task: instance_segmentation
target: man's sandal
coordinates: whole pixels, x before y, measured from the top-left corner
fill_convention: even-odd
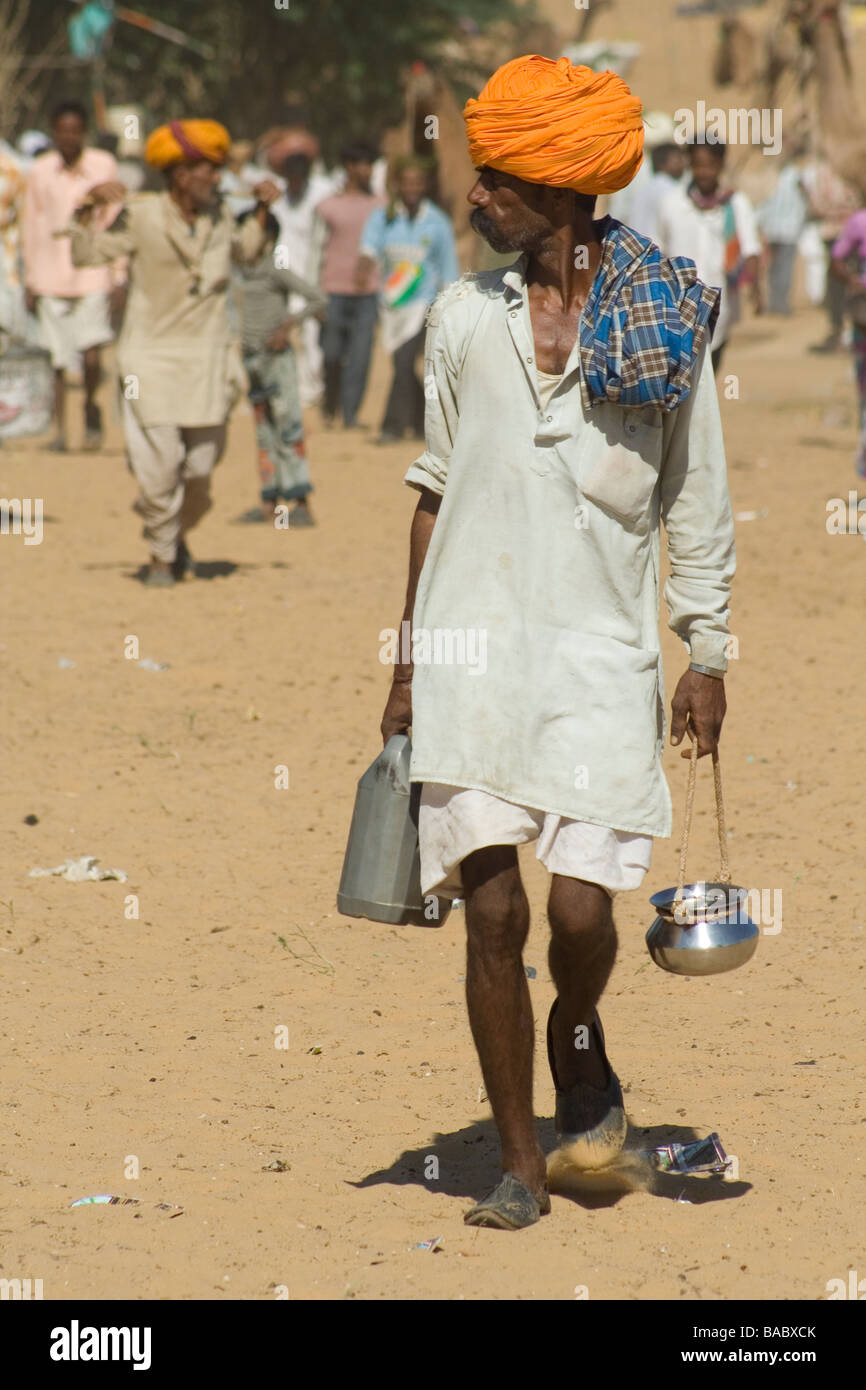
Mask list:
[[[549,1213],[551,1208],[549,1196],[545,1193],[544,1201],[541,1205],[527,1186],[512,1173],[506,1171],[497,1187],[484,1199],[468,1211],[464,1217],[464,1222],[469,1225],[508,1230],[522,1229],[538,1222],[541,1216]]]
[[[607,1072],[607,1084],[601,1089],[581,1081],[567,1090],[561,1089],[557,1076],[551,1028],[552,1020],[559,1001],[555,1000],[549,1015],[547,1031],[548,1058],[556,1092],[555,1126],[558,1144],[570,1166],[582,1170],[600,1169],[615,1160],[624,1146],[628,1128],[621,1085],[607,1059],[601,1022],[596,1011],[590,1030],[593,1045],[603,1058]]]

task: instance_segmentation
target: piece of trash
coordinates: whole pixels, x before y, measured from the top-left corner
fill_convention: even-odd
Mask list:
[[[747,755],[746,761],[749,763],[753,763],[755,760],[754,755],[749,754],[751,755]]]
[[[816,1065],[816,1059],[812,1059],[804,1061],[799,1061],[795,1062],[795,1065],[802,1066],[809,1066]]]
[[[443,1250],[442,1238],[438,1236],[426,1241],[418,1243],[410,1248],[412,1250],[420,1250],[435,1253]]]
[[[39,823],[39,819],[36,815],[31,813],[24,817],[24,823],[31,826],[35,825]]]
[[[149,658],[143,658],[134,663],[140,668],[149,671],[162,671],[169,668],[169,664],[157,662]]]
[[[72,1201],[70,1208],[93,1205],[143,1205],[141,1199],[111,1194],[97,1194]],[[176,1204],[158,1202],[152,1204],[156,1210],[171,1212],[175,1216],[183,1214],[184,1209]]]
[[[731,1163],[722,1146],[718,1134],[714,1132],[704,1139],[682,1144],[676,1142],[653,1149],[646,1155],[654,1167],[663,1172],[692,1175],[698,1173],[725,1174]]]
[[[462,909],[464,905],[464,901],[461,897],[456,897],[452,899],[452,909],[457,910]]]
[[[68,859],[61,865],[51,868],[34,868],[29,873],[29,877],[59,876],[71,882],[112,880],[127,881],[127,874],[119,869],[101,869],[97,867],[100,860],[92,856],[83,856],[76,860]]]
[[[59,657],[57,663],[58,669],[74,669],[77,664],[73,661],[64,657]]]
[[[322,1052],[322,1048],[319,1046],[315,1046],[307,1049],[308,1054],[315,1055],[320,1055]]]
[[[768,509],[764,507],[756,510],[745,510],[735,514],[735,521],[751,521],[765,518],[768,514]]]
[[[266,1165],[263,1166],[262,1171],[286,1172],[291,1170],[291,1166],[289,1162],[280,1158],[276,1158]]]
[[[785,789],[790,790],[794,790],[798,789],[798,784],[795,782],[789,780],[785,785]]]
[[[525,974],[528,979],[534,979],[537,977],[537,973],[536,968],[529,966],[525,966]]]

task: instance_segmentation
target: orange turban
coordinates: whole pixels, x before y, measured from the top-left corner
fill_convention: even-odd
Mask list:
[[[524,55],[505,64],[493,74],[478,97],[467,102],[463,114],[467,129],[470,156],[475,167],[487,166],[529,182],[570,188],[587,195],[609,194],[625,187],[633,178],[642,160],[644,135],[641,104],[621,78],[609,70],[598,74],[586,66],[573,66],[566,56],[556,61],[536,55]]]
[[[179,163],[193,163],[205,160],[221,165],[227,157],[231,142],[229,133],[223,125],[213,120],[192,119],[172,122],[155,129],[148,139],[145,149],[146,161],[158,169],[164,169]]]

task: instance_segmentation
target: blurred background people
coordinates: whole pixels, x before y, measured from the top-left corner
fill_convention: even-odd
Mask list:
[[[66,373],[77,369],[80,355],[83,360],[84,408],[84,450],[99,449],[103,437],[101,413],[94,396],[101,379],[100,349],[112,340],[111,298],[122,299],[125,274],[123,264],[83,268],[73,266],[68,239],[57,238],[93,185],[118,181],[117,165],[112,154],[86,145],[87,115],[81,103],[68,100],[56,106],[50,119],[54,148],[36,157],[29,171],[26,188],[23,242],[28,310],[36,310],[55,373],[55,438],[47,448],[55,452],[66,452]],[[104,227],[117,212],[118,205],[98,209],[97,224]]]
[[[797,146],[788,146],[783,151],[783,160],[774,191],[760,208],[758,217],[759,225],[767,244],[768,256],[768,311],[772,314],[789,315],[791,311],[790,299],[799,246],[809,213],[808,199],[802,186],[800,152]]]
[[[313,316],[320,322],[324,317],[328,301],[318,288],[275,263],[274,251],[279,235],[279,224],[271,212],[265,221],[265,241],[255,259],[239,264],[234,273],[241,292],[241,339],[244,365],[249,383],[248,393],[255,417],[263,520],[273,520],[278,504],[293,502],[287,525],[294,527],[314,524],[307,500],[312,488],[307,461],[296,358],[290,335],[298,323]],[[305,305],[300,316],[289,313],[289,301],[300,298]],[[241,224],[252,214],[241,214]]]
[[[362,285],[373,268],[379,266],[383,279],[380,305],[383,347],[393,355],[393,379],[377,443],[386,444],[410,435],[420,439],[424,436],[424,388],[414,366],[424,347],[426,311],[440,290],[460,276],[451,219],[427,197],[431,163],[417,156],[406,156],[395,162],[392,176],[394,192],[387,206],[373,210],[362,232],[357,284]]]
[[[813,352],[833,352],[842,349],[845,314],[845,287],[839,277],[829,272],[834,247],[850,218],[860,207],[862,201],[858,192],[840,177],[825,158],[819,157],[805,164],[801,177],[802,185],[807,197],[811,214],[816,220],[825,253],[826,278],[825,305],[829,329],[827,338],[809,348]]]
[[[830,275],[841,287],[844,296],[843,304],[850,316],[852,324],[852,343],[859,400],[860,440],[855,466],[859,476],[866,478],[866,208],[856,211],[847,221],[841,235],[832,248]]]
[[[632,198],[628,225],[652,241],[657,242],[658,225],[658,210],[665,197],[680,186],[688,168],[689,161],[687,147],[673,142],[666,142],[652,148],[650,159],[653,172],[650,180],[644,180]]]
[[[315,209],[319,225],[314,234],[321,245],[320,285],[327,296],[327,315],[321,336],[324,365],[324,390],[323,413],[326,423],[332,424],[340,413],[344,427],[354,428],[366,387],[378,309],[379,272],[377,266],[365,261],[359,275],[359,257],[362,232],[373,210],[384,205],[385,199],[371,192],[371,181],[376,155],[368,145],[358,144],[345,146],[340,157],[346,176],[342,190],[323,200]]]
[[[748,196],[730,187],[725,178],[726,146],[722,142],[689,145],[690,176],[685,187],[677,187],[662,200],[658,210],[658,243],[665,256],[687,256],[695,262],[698,275],[707,285],[721,288],[721,307],[712,342],[712,366],[718,372],[731,327],[740,316],[740,285],[749,284],[755,312],[761,312],[763,305],[760,281],[760,259],[762,248],[755,214]]]

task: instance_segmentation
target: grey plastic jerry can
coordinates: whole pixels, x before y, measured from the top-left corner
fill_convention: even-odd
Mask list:
[[[450,901],[430,894],[422,898],[417,821],[421,786],[410,782],[411,741],[406,733],[391,736],[385,748],[359,780],[337,901],[341,914],[394,924],[441,925],[450,910]]]

